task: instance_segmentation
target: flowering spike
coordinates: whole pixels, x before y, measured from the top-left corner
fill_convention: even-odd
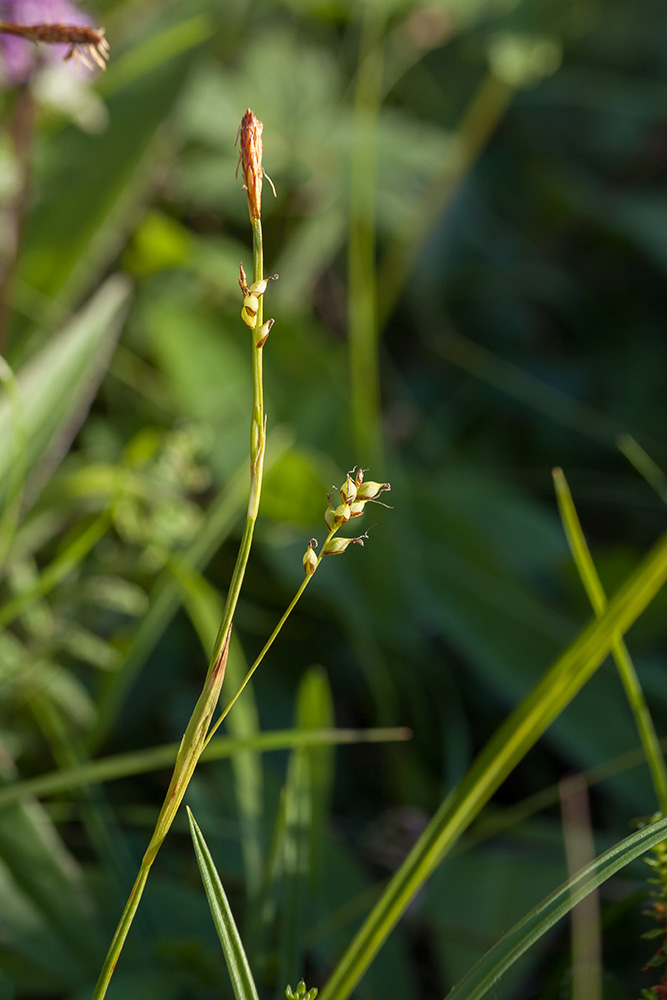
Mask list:
[[[251,221],[258,221],[261,216],[261,199],[263,175],[262,156],[263,151],[262,136],[263,124],[256,117],[252,111],[248,108],[242,119],[236,139],[240,138],[240,160],[244,181],[244,186],[247,191],[248,208]]]

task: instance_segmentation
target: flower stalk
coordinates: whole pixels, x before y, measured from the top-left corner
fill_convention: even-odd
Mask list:
[[[240,696],[273,643],[325,555],[342,554],[350,544],[363,545],[367,534],[354,538],[334,538],[339,528],[349,520],[362,514],[366,503],[383,503],[377,498],[390,487],[388,483],[364,482],[364,469],[351,470],[339,492],[341,503],[334,504],[331,496],[324,518],[329,532],[319,555],[314,552],[316,541],[311,538],[304,561],[305,576],[295,595],[238,689],[213,725],[212,718],[218,704],[224,680],[233,619],[247,565],[260,503],[267,423],[263,391],[262,351],[274,320],[263,322],[263,297],[271,278],[264,278],[261,216],[262,160],[261,123],[249,109],[244,116],[239,131],[241,142],[240,158],[253,234],[253,282],[249,285],[241,263],[239,284],[243,295],[242,320],[252,331],[252,361],[253,395],[250,434],[250,477],[248,507],[238,554],[204,685],[179,747],[171,780],[150,841],[142,860],[139,872],[118,924],[93,995],[93,1000],[100,1000],[104,997],[136,912],[153,863],[178,811],[203,750]],[[299,985],[296,996],[314,1000],[316,989],[307,991]]]
[[[250,481],[248,506],[242,537],[219,628],[202,692],[196,704],[179,748],[171,780],[149,844],[141,863],[140,869],[114,935],[93,995],[93,1000],[103,1000],[114,970],[141,899],[151,867],[179,809],[193,773],[210,736],[211,722],[218,703],[224,679],[233,619],[247,565],[260,502],[266,438],[266,417],[264,410],[262,356],[264,349],[253,341],[252,350],[253,395],[250,440]],[[249,110],[244,116],[241,128],[241,159],[253,234],[253,286],[263,282],[263,247],[261,217],[261,181],[263,173],[262,162],[261,124]],[[256,301],[255,325],[263,327],[262,294],[253,295]],[[242,280],[245,284],[245,275],[241,268]]]

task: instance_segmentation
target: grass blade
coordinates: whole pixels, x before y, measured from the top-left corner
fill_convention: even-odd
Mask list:
[[[477,758],[461,783],[444,801],[355,937],[321,994],[320,1000],[346,1000],[396,924],[410,901],[509,774],[601,664],[620,635],[625,633],[650,602],[667,579],[667,535],[662,537],[638,569],[614,597],[601,617],[590,624],[561,656],[528,696],[503,723]]]
[[[236,1000],[259,1000],[256,988],[239,933],[220,879],[203,836],[189,808],[187,808],[188,818],[195,851],[209,905],[224,954]]]
[[[615,845],[548,896],[499,940],[449,993],[446,1000],[478,1000],[488,992],[504,972],[560,919],[585,897],[625,866],[664,839],[667,832],[667,819],[660,819]]]
[[[620,635],[613,643],[612,653],[646,756],[659,809],[667,816],[667,769],[653,721],[638,677],[628,649]],[[576,510],[566,478],[562,470],[558,468],[553,470],[553,475],[559,509],[568,543],[581,580],[595,614],[600,617],[607,605],[607,599],[590,553]]]
[[[12,803],[30,796],[47,796],[86,785],[111,781],[168,767],[173,761],[179,745],[174,743],[128,753],[113,755],[65,769],[50,772],[0,788],[0,811]],[[410,730],[400,728],[363,730],[280,730],[261,733],[254,737],[243,739],[220,737],[211,741],[202,755],[202,761],[211,761],[230,757],[243,750],[251,750],[259,753],[303,747],[316,747],[355,743],[380,742],[410,739]]]

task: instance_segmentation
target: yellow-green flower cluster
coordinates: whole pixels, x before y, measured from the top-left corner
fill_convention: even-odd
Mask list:
[[[363,545],[368,533],[355,537],[338,538],[334,536],[340,527],[352,519],[363,515],[366,503],[383,503],[378,499],[384,492],[390,490],[390,484],[364,480],[364,470],[360,468],[348,473],[344,482],[339,491],[341,503],[334,503],[333,494],[329,496],[329,506],[325,513],[325,521],[330,532],[322,551],[322,555],[331,555],[342,554],[352,544]],[[311,539],[303,559],[304,568],[307,576],[311,576],[315,572],[320,560],[314,550],[317,545],[316,539]]]

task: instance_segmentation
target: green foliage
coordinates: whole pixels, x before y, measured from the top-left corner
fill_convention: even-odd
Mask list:
[[[216,858],[223,894],[201,838],[197,849],[237,971],[245,967],[228,907],[233,908],[259,995],[299,997],[350,995],[371,995],[403,1000],[477,996],[498,975],[498,997],[558,996],[569,986],[565,939],[544,950],[537,940],[572,903],[565,891],[548,895],[564,878],[557,785],[564,774],[583,772],[590,784],[598,863],[568,887],[600,892],[607,972],[628,996],[650,996],[645,891],[628,861],[650,842],[650,826],[627,839],[629,822],[654,811],[662,761],[647,728],[651,769],[642,760],[633,711],[649,711],[656,733],[665,732],[663,543],[666,403],[664,175],[660,138],[664,111],[663,17],[656,4],[459,1],[446,4],[196,0],[183,6],[104,0],[85,8],[105,26],[112,56],[104,79],[45,77],[36,89],[32,135],[14,90],[4,89],[0,169],[3,215],[0,404],[0,915],[0,997],[87,1000],[155,820],[177,746],[199,692],[227,590],[246,503],[251,361],[237,283],[238,263],[251,264],[247,213],[232,140],[248,105],[264,122],[265,163],[278,195],[264,187],[264,238],[274,330],[266,345],[267,458],[260,519],[231,645],[222,703],[227,704],[300,583],[308,538],[325,538],[326,495],[353,465],[392,481],[392,510],[366,513],[369,542],[325,563],[204,758],[187,794]],[[229,996],[229,982],[193,861],[184,816],[178,816],[107,996],[209,999]],[[586,550],[573,564],[553,496],[550,468],[566,472]],[[622,658],[625,688],[605,653]]]

